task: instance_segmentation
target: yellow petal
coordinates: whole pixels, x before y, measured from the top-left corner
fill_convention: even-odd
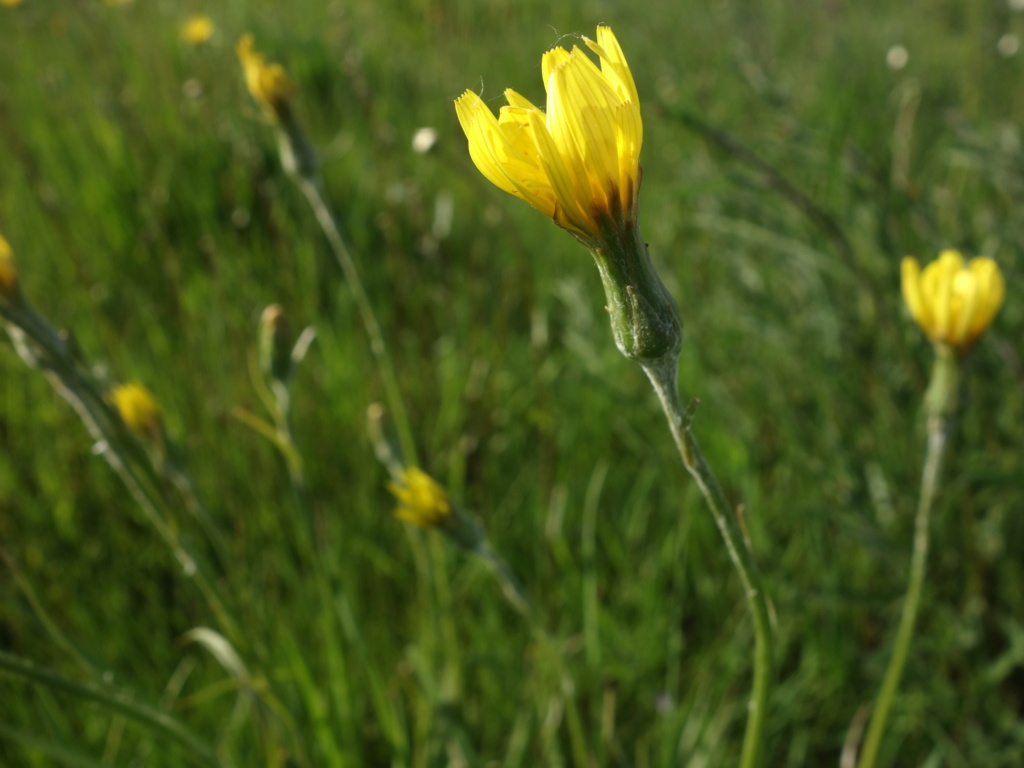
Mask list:
[[[456,102],[457,115],[468,140],[471,159],[485,177],[504,191],[521,198],[550,217],[554,210],[554,198],[533,142],[531,123],[526,110],[504,114],[500,122],[476,93],[467,90]]]
[[[932,307],[933,332],[936,338],[947,339],[951,330],[953,286],[956,273],[962,268],[963,260],[959,252],[946,250],[942,252],[937,260],[925,268],[923,276],[923,291],[930,299]]]
[[[602,70],[619,97],[624,101],[630,101],[635,104],[640,104],[635,83],[620,46],[610,27],[606,25],[599,25],[597,29],[597,43],[585,38],[583,42],[600,57]]]
[[[930,326],[930,311],[923,298],[920,283],[920,266],[916,259],[908,256],[903,259],[901,266],[901,284],[903,297],[915,321],[923,328]]]
[[[978,303],[978,284],[972,272],[966,269],[960,269],[955,275],[951,308],[952,318],[947,342],[956,347],[961,347],[970,341],[969,332],[976,314]]]
[[[538,108],[527,99],[512,89],[510,87],[503,92],[509,105],[510,106],[525,109],[537,110]]]
[[[566,61],[570,55],[564,48],[558,47],[545,52],[542,56],[542,76],[546,91],[550,80],[551,72]]]
[[[992,322],[1003,302],[1005,294],[1005,281],[997,265],[991,258],[979,257],[971,260],[969,267],[977,285],[978,306],[969,329],[969,334],[972,339],[980,335]]]

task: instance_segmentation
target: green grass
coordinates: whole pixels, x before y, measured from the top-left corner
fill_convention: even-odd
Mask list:
[[[29,1],[0,15],[0,230],[15,249],[26,294],[112,381],[139,380],[153,391],[228,551],[210,570],[244,631],[243,662],[277,696],[278,711],[247,697],[208,651],[181,636],[215,618],[91,444],[75,414],[5,341],[0,347],[0,542],[71,651],[51,633],[8,567],[0,566],[0,648],[89,686],[106,682],[169,714],[241,767],[288,755],[300,766],[724,766],[736,763],[745,715],[752,632],[737,581],[698,492],[683,471],[643,373],[615,351],[591,257],[566,234],[483,179],[470,162],[451,101],[469,87],[497,106],[505,86],[541,101],[540,54],[563,36],[610,22],[631,61],[646,125],[640,223],[685,322],[681,391],[701,400],[695,429],[730,498],[741,504],[777,615],[779,681],[770,712],[764,766],[836,766],[850,720],[878,689],[901,604],[924,444],[920,412],[932,351],[901,305],[898,259],[952,247],[997,258],[1007,278],[1007,303],[971,358],[970,403],[958,425],[934,522],[930,572],[916,638],[879,764],[1017,767],[1024,752],[1024,539],[1022,310],[1024,55],[1000,57],[995,44],[1007,32],[1024,36],[1024,17],[1001,4],[872,3],[472,2],[227,3],[211,8],[219,37],[195,50],[177,40],[177,25],[199,6],[138,2],[115,10],[93,0],[56,4]],[[397,522],[365,429],[365,408],[385,395],[349,292],[304,200],[279,167],[272,135],[245,90],[232,45],[244,31],[301,86],[297,113],[323,154],[326,183],[390,345],[424,465],[477,515],[560,644],[556,653],[534,639],[479,561]],[[0,673],[0,765],[192,765],[163,733],[67,690]],[[275,301],[319,335],[293,386],[295,439],[307,462],[312,520],[306,519],[275,450],[230,415],[233,407],[260,408],[247,371],[260,310]],[[693,118],[760,157],[772,174],[694,129]],[[411,135],[426,124],[441,134],[434,154],[412,153]],[[573,678],[578,740],[557,670],[560,657]],[[905,70],[887,69],[885,52],[900,43],[911,53]],[[212,558],[202,532],[182,515],[189,546]],[[781,176],[817,207],[779,192]],[[309,525],[328,555],[320,568]],[[434,226],[450,203],[451,228]]]

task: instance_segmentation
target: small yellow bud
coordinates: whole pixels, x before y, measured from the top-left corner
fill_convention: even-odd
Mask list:
[[[417,467],[401,468],[398,483],[388,482],[388,490],[400,501],[394,515],[400,520],[425,528],[436,528],[445,522],[451,515],[452,511],[449,499],[443,488],[427,474]]]
[[[902,295],[914,319],[933,343],[946,345],[961,353],[969,349],[991,323],[1002,304],[1005,294],[1005,283],[998,266],[993,260],[985,257],[976,257],[966,263],[958,251],[946,250],[922,271],[916,259],[907,256],[902,263]]]
[[[12,250],[6,240],[0,235],[0,299],[10,302],[14,301],[19,293],[19,282],[18,273]]]
[[[254,50],[253,36],[247,33],[239,41],[236,47],[236,52],[242,65],[248,90],[263,110],[268,119],[274,123],[288,122],[290,118],[290,99],[296,92],[296,87],[288,77],[281,65],[277,63],[267,64],[263,55]]]
[[[180,37],[186,42],[195,45],[199,45],[208,41],[213,35],[215,31],[215,26],[212,20],[208,16],[202,15],[195,15],[186,20],[180,27]]]
[[[159,406],[150,392],[143,385],[136,383],[115,386],[110,396],[111,401],[126,426],[132,431],[140,435],[155,437],[159,435],[161,426],[161,418]]]

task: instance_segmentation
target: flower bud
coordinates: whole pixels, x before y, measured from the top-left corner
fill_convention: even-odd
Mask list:
[[[399,500],[399,505],[394,515],[400,520],[425,528],[438,528],[452,516],[452,507],[446,492],[435,480],[417,467],[410,467],[399,470],[397,482],[388,482],[388,490]]]
[[[199,14],[190,17],[180,26],[179,33],[182,40],[193,45],[200,45],[210,40],[215,32],[215,26],[212,20],[206,15]]]
[[[267,306],[261,315],[258,336],[259,359],[261,370],[267,378],[285,382],[290,378],[293,369],[292,352],[292,344],[290,324],[280,304]]]
[[[125,425],[134,433],[154,439],[158,439],[162,432],[162,421],[159,406],[150,392],[143,385],[136,383],[118,385],[111,393],[110,399]]]
[[[12,250],[6,240],[0,235],[0,300],[13,304],[20,296],[19,278],[17,267]]]

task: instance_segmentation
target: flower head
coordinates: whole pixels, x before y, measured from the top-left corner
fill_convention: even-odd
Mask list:
[[[439,527],[452,513],[451,504],[445,491],[435,480],[417,467],[410,467],[399,470],[398,482],[388,482],[388,490],[399,500],[399,505],[395,512],[395,516],[402,521],[426,528]]]
[[[160,408],[152,394],[143,386],[137,383],[131,383],[116,386],[110,396],[111,401],[126,426],[136,434],[153,436],[159,434],[161,422]]]
[[[18,273],[12,250],[6,240],[0,235],[0,299],[12,301],[18,296]]]
[[[1005,283],[997,264],[990,258],[976,257],[966,263],[958,251],[946,250],[922,271],[916,259],[907,256],[902,263],[902,291],[904,299],[914,319],[932,342],[946,345],[960,352],[967,351],[992,322],[1004,299]]]
[[[186,20],[180,27],[180,36],[184,41],[194,45],[199,45],[208,41],[213,35],[215,30],[215,26],[213,22],[208,16],[202,15],[195,15]]]
[[[267,64],[263,55],[254,50],[252,35],[246,34],[239,41],[236,47],[236,52],[243,67],[247,88],[263,110],[268,119],[275,123],[287,122],[290,117],[290,98],[296,91],[296,87],[288,77],[281,65],[277,63]]]
[[[498,187],[520,198],[590,245],[601,240],[609,221],[635,220],[640,177],[639,158],[642,141],[642,125],[636,86],[621,49],[610,27],[598,26],[596,42],[583,37],[584,44],[599,58],[599,67],[576,45],[571,52],[557,46],[543,55],[542,70],[547,96],[545,110],[541,110],[515,91],[505,90],[508,105],[501,108],[497,119],[478,95],[468,90],[455,103],[458,118],[468,138],[471,157],[482,174]]]

